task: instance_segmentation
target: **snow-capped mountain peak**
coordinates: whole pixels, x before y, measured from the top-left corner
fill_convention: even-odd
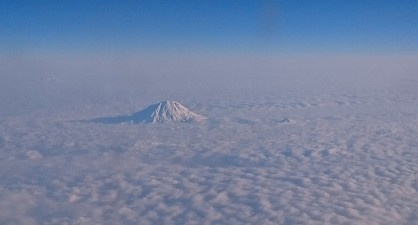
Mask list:
[[[153,123],[181,122],[194,121],[200,121],[206,119],[205,117],[195,113],[191,111],[187,108],[178,102],[174,101],[164,101],[159,103],[151,105],[145,109],[136,113],[131,116],[131,122],[136,123],[142,122]]]

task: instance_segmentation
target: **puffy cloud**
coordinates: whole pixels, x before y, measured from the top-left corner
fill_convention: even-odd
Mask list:
[[[229,99],[221,100],[222,91],[210,101],[196,103],[196,96],[186,99],[191,108],[199,108],[210,120],[204,124],[113,125],[79,122],[84,119],[96,117],[96,107],[103,109],[103,116],[120,113],[118,109],[135,108],[137,104],[117,101],[94,105],[75,104],[72,112],[58,108],[29,114],[4,117],[0,122],[0,223],[33,225],[54,224],[183,224],[380,224],[417,224],[417,190],[418,156],[416,151],[418,131],[416,109],[409,104],[417,98],[409,91],[392,92],[382,85],[383,81],[359,85],[353,92],[326,88],[328,84],[321,79],[322,85],[315,88],[329,91],[322,94],[307,94],[304,90],[284,88],[260,90],[246,95],[238,90],[240,100]],[[289,123],[280,123],[285,118],[289,118]]]

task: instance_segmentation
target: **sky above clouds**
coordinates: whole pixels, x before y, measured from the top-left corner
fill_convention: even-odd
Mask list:
[[[238,53],[243,52],[252,53],[257,52],[280,53],[346,53],[379,54],[383,53],[398,54],[415,54],[418,50],[418,1],[406,0],[393,1],[389,0],[317,1],[299,0],[295,1],[275,0],[253,1],[248,0],[236,1],[205,0],[193,1],[163,1],[159,0],[147,1],[25,1],[0,1],[0,51],[5,52],[34,51],[41,52],[54,52],[113,51],[150,53],[157,52],[229,52]]]
[[[147,1],[45,0],[0,0],[0,225],[28,225],[65,224],[69,225],[204,224],[366,224],[376,225],[418,224],[418,107],[418,25],[418,0],[205,0],[151,0]],[[97,118],[130,115],[164,99],[179,101],[193,111],[208,118],[206,122],[178,124],[108,124],[88,122]]]

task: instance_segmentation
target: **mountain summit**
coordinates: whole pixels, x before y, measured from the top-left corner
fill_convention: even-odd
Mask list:
[[[207,118],[191,111],[187,108],[178,102],[174,101],[164,101],[159,103],[151,105],[146,108],[145,109],[128,116],[123,116],[100,118],[94,119],[91,121],[96,122],[112,124],[129,123],[133,124],[140,123],[163,123],[182,122],[186,122],[201,121]]]
[[[200,121],[206,119],[206,118],[202,116],[191,111],[187,108],[178,102],[174,101],[164,101],[159,103],[151,105],[145,109],[131,115],[131,122],[136,123],[144,122],[147,123],[160,123],[177,122]]]

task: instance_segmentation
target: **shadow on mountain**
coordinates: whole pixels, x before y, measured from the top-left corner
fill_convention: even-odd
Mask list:
[[[116,116],[114,117],[105,117],[97,118],[87,121],[90,122],[98,123],[111,124],[120,124],[130,122],[132,117],[130,116]]]
[[[135,113],[131,115],[125,115],[110,117],[102,117],[89,120],[89,122],[99,123],[110,124],[123,124],[144,123],[151,123],[150,118],[155,109],[155,105],[152,105],[141,111]]]
[[[207,118],[191,111],[187,108],[179,103],[175,101],[164,101],[159,103],[151,105],[144,109],[131,115],[118,116],[112,117],[106,117],[98,118],[90,120],[90,122],[102,123],[109,124],[126,124],[149,123],[161,123],[184,122],[202,121]]]

